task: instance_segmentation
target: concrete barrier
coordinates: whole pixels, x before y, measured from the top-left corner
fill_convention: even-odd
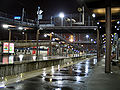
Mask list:
[[[67,64],[68,63],[77,61],[86,58],[84,57],[71,57],[73,58],[68,58],[54,59],[49,60],[37,61],[33,61],[23,62],[19,62],[12,64],[1,64],[0,67],[0,77],[11,76],[12,75],[16,75],[21,73],[28,72],[44,68],[52,66],[59,65]]]

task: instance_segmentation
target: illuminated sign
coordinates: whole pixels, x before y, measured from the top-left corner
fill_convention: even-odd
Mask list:
[[[8,64],[8,56],[3,56],[3,64]]]
[[[9,50],[8,46],[9,48],[9,43],[5,42],[7,43],[3,43],[3,53],[8,53],[8,48]]]
[[[14,56],[9,56],[9,64],[13,64],[14,62]]]
[[[4,44],[3,42],[3,53],[14,53],[14,43],[9,43],[5,42]]]
[[[10,43],[9,48],[9,53],[14,53],[14,43]]]
[[[15,16],[14,19],[19,20],[22,18],[19,16]]]

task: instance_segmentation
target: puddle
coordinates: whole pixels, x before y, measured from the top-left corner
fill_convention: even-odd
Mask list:
[[[14,89],[21,90],[87,90],[85,89],[84,89],[84,85],[86,81],[85,81],[88,74],[91,69],[93,69],[95,65],[91,63],[93,63],[93,62],[88,61],[86,62],[79,63],[68,67],[63,68],[58,71],[58,70],[56,71],[52,74],[51,72],[47,73],[46,72],[43,78],[43,74],[40,74],[40,75],[33,78],[28,79],[23,82],[21,82],[22,84],[20,88],[21,89],[17,89],[15,85],[15,88],[14,85],[8,86],[5,88],[8,90],[16,90]],[[19,84],[18,86],[20,86]]]
[[[16,88],[13,86],[8,86],[5,88],[14,89]]]
[[[85,62],[81,62],[83,63],[79,63],[82,64],[87,64]]]
[[[85,76],[87,74],[83,73],[81,73],[77,76]]]
[[[59,79],[47,78],[45,78],[45,81],[52,82],[59,81]]]
[[[30,81],[34,81],[32,82],[40,81],[40,79],[36,77],[32,78],[26,80]]]
[[[41,76],[35,76],[38,78],[44,78]]]
[[[74,90],[72,88],[68,87],[62,87],[53,89],[54,90]]]

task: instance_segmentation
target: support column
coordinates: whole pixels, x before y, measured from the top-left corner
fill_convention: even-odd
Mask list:
[[[50,33],[50,47],[49,45],[50,50],[49,48],[50,52],[49,55],[52,56],[52,46],[51,42],[52,38],[52,33]]]
[[[39,50],[38,46],[39,34],[39,30],[37,30],[36,38],[37,46],[37,50],[36,55],[38,60],[38,48]]]
[[[9,50],[10,52],[10,48],[11,36],[11,29],[7,29],[9,30],[9,38],[8,49],[8,56],[10,53]]]
[[[105,73],[110,73],[111,71],[111,8],[112,7],[108,6],[106,8],[106,51],[105,64]]]
[[[25,40],[27,44],[27,38],[28,40],[27,34],[26,32],[25,35]]]
[[[97,60],[100,61],[100,36],[98,28],[97,31]]]
[[[116,44],[116,60],[119,60],[119,44],[117,39]]]
[[[7,29],[9,30],[9,42],[11,42],[11,29]]]

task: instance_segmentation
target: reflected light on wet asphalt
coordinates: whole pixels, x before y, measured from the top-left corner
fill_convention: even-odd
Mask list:
[[[24,61],[23,60],[24,55],[19,55],[20,62]]]
[[[3,80],[1,83],[0,81],[0,88],[6,88],[5,83]]]
[[[76,76],[76,80],[77,82],[81,81],[81,77],[80,76]]]
[[[78,63],[74,65],[69,66],[62,68],[60,68],[60,65],[57,65],[56,68],[58,70],[55,70],[55,66],[53,66],[49,69],[52,69],[48,72],[46,72],[46,68],[43,68],[42,71],[43,72],[41,75],[22,81],[20,80],[23,78],[23,74],[22,73],[18,75],[18,82],[10,85],[10,86],[14,86],[14,89],[14,90],[29,90],[32,88],[32,90],[69,90],[67,89],[72,90],[81,90],[81,88],[83,88],[82,90],[86,90],[86,87],[82,87],[87,83],[85,83],[86,78],[90,77],[89,76],[89,72],[93,69],[90,67],[93,67],[96,62],[97,64],[96,59],[93,59],[89,60],[88,58],[88,60],[81,62]],[[5,87],[3,88],[1,89],[3,90],[13,90],[13,89],[9,88],[6,89],[4,83],[0,83],[0,87]]]
[[[97,63],[97,59],[93,59],[93,64],[96,64]]]
[[[57,88],[54,90],[61,90],[61,88]]]
[[[36,61],[36,56],[33,56],[33,60]]]

